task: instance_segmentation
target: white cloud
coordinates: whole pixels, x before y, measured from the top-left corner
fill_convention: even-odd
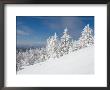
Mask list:
[[[36,41],[32,40],[17,40],[17,46],[29,47],[34,46],[44,46],[45,44],[45,42],[41,41],[38,42],[36,39]]]
[[[21,30],[17,30],[17,35],[29,35],[29,33]]]

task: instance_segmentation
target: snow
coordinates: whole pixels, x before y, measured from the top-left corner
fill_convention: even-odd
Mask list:
[[[94,74],[94,47],[93,45],[73,52],[72,52],[57,59],[50,59],[43,62],[37,63],[33,65],[29,66],[25,66],[24,69],[21,70],[16,73],[19,74]]]

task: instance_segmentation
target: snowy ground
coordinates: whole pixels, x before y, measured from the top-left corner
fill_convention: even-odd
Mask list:
[[[94,74],[94,46],[90,46],[92,47],[89,47],[82,49],[78,51],[73,52],[58,59],[50,59],[44,62],[38,63],[31,66],[27,66],[23,69],[17,72],[17,74]]]

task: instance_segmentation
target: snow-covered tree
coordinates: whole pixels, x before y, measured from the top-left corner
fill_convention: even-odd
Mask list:
[[[92,30],[89,26],[89,24],[87,24],[87,27],[86,25],[81,34],[81,37],[79,39],[80,46],[78,47],[81,48],[86,47],[90,45],[94,44],[94,39],[92,34]]]
[[[74,46],[73,48],[74,43],[73,39],[72,39],[69,46],[69,52],[73,52],[74,48]]]
[[[71,38],[69,34],[68,35],[68,31],[67,26],[64,30],[63,35],[61,38],[60,45],[61,56],[65,54],[68,54],[69,52],[70,42],[70,38]]]
[[[49,60],[51,53],[51,47],[50,43],[51,41],[51,37],[50,37],[47,39],[46,50],[48,54],[47,57]]]
[[[73,51],[75,51],[81,48],[79,48],[80,46],[80,44],[78,40],[75,40],[73,43]]]
[[[35,57],[35,53],[34,49],[30,49],[28,52],[28,56],[27,54],[28,58],[28,61],[29,65],[33,65],[34,64],[36,60]]]
[[[48,55],[48,58],[57,58],[58,56],[58,41],[56,33],[55,32],[54,36],[49,37],[47,40],[47,46],[46,47]]]
[[[22,65],[23,67],[25,62],[24,60],[23,53],[22,52],[18,52],[16,56],[16,70],[18,71],[22,69]]]
[[[27,49],[26,52],[22,52],[23,56],[24,64],[23,63],[24,67],[26,65],[30,65],[29,61],[31,58],[29,54],[29,51]]]
[[[37,49],[33,49],[34,53],[34,58],[35,62],[33,63],[37,63],[40,62],[40,53],[41,55],[40,50],[39,48],[35,48]]]
[[[39,57],[40,61],[41,62],[42,62],[46,60],[47,60],[47,53],[45,48],[41,48],[40,51],[40,59]]]

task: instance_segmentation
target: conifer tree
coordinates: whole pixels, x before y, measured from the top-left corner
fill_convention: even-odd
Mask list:
[[[92,30],[89,26],[89,24],[87,24],[87,27],[86,25],[81,34],[81,37],[79,39],[79,44],[80,44],[79,48],[86,47],[91,45],[94,44],[94,39],[92,34]]]
[[[68,54],[69,52],[70,42],[70,38],[71,38],[69,34],[68,35],[68,31],[67,26],[64,30],[63,35],[61,38],[60,44],[61,46],[60,51],[61,49],[61,56],[65,54]]]
[[[48,58],[57,58],[58,57],[57,53],[58,55],[58,42],[56,33],[55,32],[54,36],[49,37],[47,40],[47,44],[46,49],[48,54]]]

